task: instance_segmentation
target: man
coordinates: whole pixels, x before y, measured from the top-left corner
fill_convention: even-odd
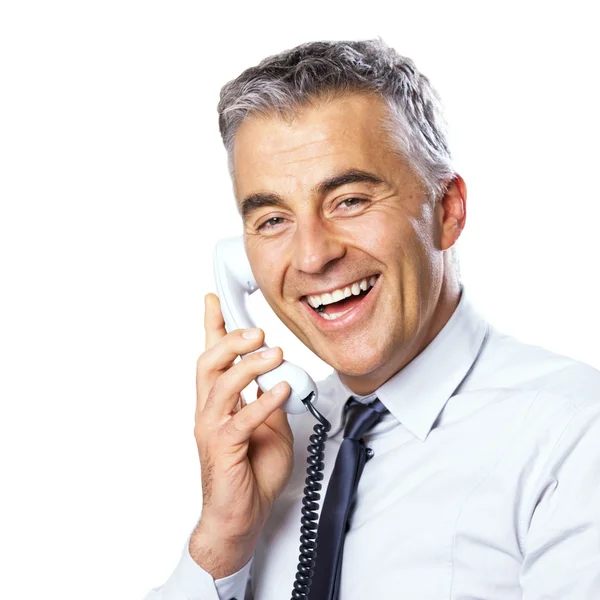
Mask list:
[[[220,125],[244,228],[246,250],[259,287],[276,314],[308,348],[333,367],[333,374],[319,385],[318,409],[333,424],[326,445],[323,488],[338,505],[337,485],[346,483],[335,466],[345,434],[364,457],[350,493],[341,547],[330,551],[330,536],[319,530],[316,565],[309,597],[314,600],[324,582],[334,590],[317,598],[363,599],[368,598],[524,600],[600,598],[600,373],[589,366],[501,334],[475,310],[460,279],[454,247],[466,223],[466,184],[452,167],[437,95],[413,64],[379,41],[306,44],[260,63],[223,87],[219,108]],[[203,498],[201,517],[171,578],[147,597],[154,600],[231,599],[279,600],[290,596],[296,571],[308,439],[316,419],[309,413],[288,418],[279,408],[290,392],[287,383],[238,408],[239,393],[258,375],[278,366],[284,356],[279,348],[234,362],[237,356],[261,347],[262,330],[226,332],[216,295],[206,296],[206,350],[198,360],[195,434],[201,463]],[[379,409],[374,425],[353,441],[347,431],[351,414]],[[326,496],[321,517],[324,529],[336,520]]]

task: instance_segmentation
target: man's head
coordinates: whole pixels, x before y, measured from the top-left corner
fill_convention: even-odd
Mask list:
[[[372,391],[411,360],[433,338],[450,315],[458,288],[457,266],[450,250],[465,224],[465,184],[452,168],[438,98],[426,79],[410,62],[379,41],[306,44],[265,60],[223,87],[219,104],[220,126],[228,157],[237,201],[244,221],[245,246],[256,278],[265,298],[279,317],[308,347],[339,372],[357,394]],[[350,296],[334,302],[340,295],[322,295],[338,289]]]

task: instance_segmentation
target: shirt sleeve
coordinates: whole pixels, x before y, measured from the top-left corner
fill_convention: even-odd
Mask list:
[[[169,579],[161,586],[152,590],[145,596],[144,600],[252,600],[252,596],[246,593],[251,571],[252,559],[237,572],[227,577],[216,580],[193,560],[189,552],[189,536],[179,562]]]
[[[538,487],[537,504],[533,513],[525,542],[525,550],[521,573],[521,584],[523,591],[523,600],[539,600],[543,598],[567,598],[571,600],[590,600],[600,597],[600,402],[576,412],[564,429],[547,464],[544,476]]]

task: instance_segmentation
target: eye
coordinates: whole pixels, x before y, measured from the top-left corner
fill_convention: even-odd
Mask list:
[[[273,229],[277,227],[277,225],[280,225],[285,219],[282,217],[273,217],[269,219],[268,219],[260,225],[257,229],[260,230],[269,229]]]
[[[355,197],[351,197],[341,201],[338,206],[343,206],[343,205],[347,208],[352,208],[360,205],[366,202],[366,200],[362,198]]]

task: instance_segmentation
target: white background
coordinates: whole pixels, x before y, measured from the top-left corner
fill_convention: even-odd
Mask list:
[[[381,37],[428,74],[446,104],[456,162],[468,185],[468,222],[460,244],[463,278],[480,310],[501,330],[600,367],[597,234],[600,218],[598,183],[599,136],[598,41],[594,2],[305,2],[252,2],[236,3],[129,1],[34,2],[7,0],[0,9],[0,396],[0,487],[0,595],[5,598],[136,599],[169,577],[199,512],[199,476],[193,429],[195,360],[203,349],[203,295],[212,290],[211,251],[216,239],[240,233],[217,125],[216,107],[220,86],[265,56],[308,40]],[[263,317],[271,339],[318,378],[329,372],[268,316]]]

